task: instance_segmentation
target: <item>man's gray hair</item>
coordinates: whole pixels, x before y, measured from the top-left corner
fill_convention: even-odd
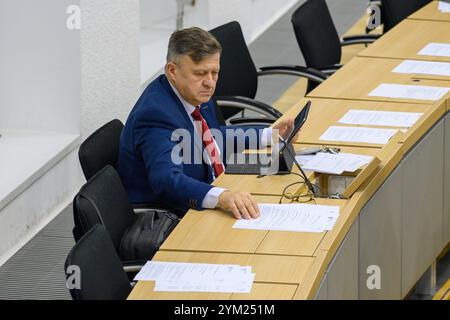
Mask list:
[[[193,27],[174,32],[171,36],[169,42],[167,56],[167,62],[176,61],[181,55],[188,55],[195,63],[199,63],[203,59],[208,56],[221,52],[222,48],[217,39],[209,32],[197,27]]]

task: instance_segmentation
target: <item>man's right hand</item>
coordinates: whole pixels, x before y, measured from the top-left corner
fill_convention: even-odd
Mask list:
[[[231,211],[236,219],[240,219],[242,218],[247,219],[258,218],[260,214],[258,206],[256,202],[252,197],[250,193],[244,192],[238,192],[226,190],[219,196],[218,206],[223,209]]]

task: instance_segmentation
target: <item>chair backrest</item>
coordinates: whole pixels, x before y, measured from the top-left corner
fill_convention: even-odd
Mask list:
[[[381,14],[383,23],[383,33],[387,32],[404,19],[416,11],[432,1],[433,0],[382,0],[381,10]]]
[[[325,67],[340,63],[342,53],[340,40],[325,0],[308,0],[298,8],[294,12],[291,17],[291,21],[298,44],[305,60],[306,66],[316,68]]]
[[[86,179],[87,181],[100,170],[109,164],[116,168],[119,154],[120,136],[124,125],[120,120],[114,119],[101,127],[89,136],[80,146],[78,154],[81,166]]]
[[[75,300],[125,300],[131,291],[131,286],[110,238],[104,226],[100,225],[95,225],[77,242],[68,255],[65,262],[65,270],[67,278],[74,272],[80,271],[78,287],[76,281],[68,283],[75,287],[70,289],[71,297]],[[72,278],[77,280],[77,277]]]
[[[95,175],[83,186],[75,197],[73,204],[74,214],[75,228],[79,227],[81,230],[81,235],[85,233],[89,230],[96,224],[100,224],[104,225],[113,242],[115,249],[119,250],[121,240],[125,230],[133,224],[136,216],[129,202],[127,194],[115,169],[108,164]]]
[[[254,99],[256,95],[258,83],[257,75],[257,71],[247,46],[239,23],[234,21],[213,29],[209,32],[220,42],[222,48],[219,77],[215,92],[215,96],[242,96]]]

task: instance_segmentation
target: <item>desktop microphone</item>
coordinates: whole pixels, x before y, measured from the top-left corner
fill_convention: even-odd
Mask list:
[[[279,139],[283,142],[284,146],[284,148],[286,148],[293,159],[293,161],[301,173],[305,181],[305,183],[310,191],[314,195],[316,195],[316,193],[315,189],[313,185],[307,177],[305,173],[295,158],[295,154],[293,154],[287,145],[287,143],[284,138],[280,135],[278,135]]]

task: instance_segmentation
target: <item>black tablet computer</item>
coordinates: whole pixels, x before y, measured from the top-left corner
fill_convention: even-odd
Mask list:
[[[237,164],[235,160],[231,161],[227,161],[227,165],[225,169],[225,173],[230,174],[260,174],[263,167],[269,167],[271,164],[262,164],[260,161],[260,154],[244,154],[244,164]],[[291,141],[306,121],[309,111],[311,105],[311,101],[308,101],[301,111],[297,116],[294,121],[294,128],[289,136],[285,141],[286,141],[280,149],[280,154],[287,153],[288,150],[284,150],[293,142]],[[291,163],[283,165],[286,167],[283,171],[290,172],[290,167],[292,167],[292,161],[288,161]],[[284,158],[292,158],[289,154]],[[237,154],[233,154],[233,156],[237,156]]]
[[[311,101],[308,101],[301,111],[297,116],[294,121],[294,128],[293,130],[289,136],[285,141],[288,143],[292,143],[292,140],[306,121],[307,119],[311,104]]]

